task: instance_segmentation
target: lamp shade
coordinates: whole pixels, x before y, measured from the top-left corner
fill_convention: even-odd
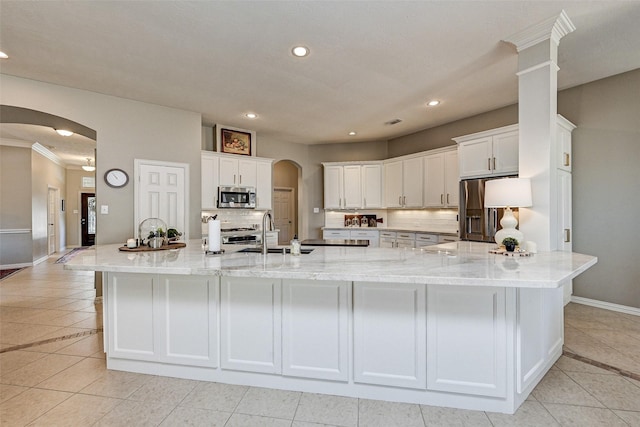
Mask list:
[[[485,184],[485,194],[484,203],[485,207],[490,208],[519,207],[528,207],[532,206],[531,182],[529,178],[506,178],[502,179],[488,180]]]

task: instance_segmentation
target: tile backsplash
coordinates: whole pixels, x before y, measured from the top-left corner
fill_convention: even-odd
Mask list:
[[[458,233],[458,209],[421,209],[419,210],[367,210],[357,211],[357,213],[362,215],[371,214],[375,215],[378,219],[382,218],[384,222],[377,224],[377,228],[398,228],[402,229],[448,233]],[[345,226],[344,223],[345,215],[354,215],[355,213],[340,211],[325,211],[325,227],[330,228],[341,228]]]
[[[221,221],[221,228],[223,229],[228,228],[249,227],[258,226],[255,228],[261,229],[263,216],[265,211],[257,210],[249,210],[241,209],[243,210],[224,209],[222,210],[202,211],[201,215],[203,219],[217,214],[217,219]],[[207,223],[202,223],[202,231],[205,236],[208,232]]]

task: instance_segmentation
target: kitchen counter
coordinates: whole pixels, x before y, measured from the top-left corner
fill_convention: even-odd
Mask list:
[[[346,247],[366,247],[370,245],[368,240],[341,239],[308,239],[301,242],[302,245],[311,246],[323,246]]]
[[[148,252],[118,252],[119,245],[102,245],[80,252],[65,265],[65,269],[103,271],[104,345],[108,369],[250,386],[498,412],[514,413],[563,352],[563,287],[597,261],[595,257],[573,253],[553,252],[515,258],[487,253],[493,244],[466,242],[449,243],[420,249],[353,247],[315,247],[312,253],[300,255],[239,253],[243,245],[226,245],[224,255],[203,255],[199,239],[182,249]]]
[[[91,271],[225,276],[244,277],[271,277],[288,279],[336,280],[476,286],[491,286],[545,288],[557,288],[564,282],[573,278],[596,263],[596,257],[574,253],[560,252],[537,253],[533,256],[512,258],[488,253],[496,245],[485,243],[459,241],[417,249],[404,249],[345,247],[317,247],[312,253],[294,257],[290,255],[238,253],[245,245],[222,245],[226,252],[222,255],[203,255],[200,240],[191,240],[186,248],[177,250],[132,253],[118,251],[119,245],[102,245],[83,251],[65,265],[66,269]]]

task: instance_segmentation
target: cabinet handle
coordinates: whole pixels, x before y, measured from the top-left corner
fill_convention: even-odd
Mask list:
[[[399,196],[399,200],[398,203],[401,207],[402,203],[402,196]]]
[[[239,184],[242,184],[242,175],[239,175]]]
[[[449,198],[450,194],[449,196],[449,193],[447,193],[446,198],[446,203],[448,204],[450,203]]]
[[[403,206],[406,206],[406,196],[403,196],[403,204],[402,202]]]
[[[441,194],[441,204],[444,204],[444,194]]]
[[[566,152],[564,152],[564,166],[570,166],[570,154]]]
[[[564,242],[570,242],[571,240],[571,234],[570,229],[564,229]]]
[[[366,202],[366,198],[363,198],[363,205],[366,209],[367,203]]]
[[[488,160],[487,166],[489,171],[491,170],[491,158],[486,159]]]
[[[497,158],[493,157],[493,169],[495,172],[496,168],[496,159]]]
[[[233,183],[236,184],[236,176],[234,173]]]

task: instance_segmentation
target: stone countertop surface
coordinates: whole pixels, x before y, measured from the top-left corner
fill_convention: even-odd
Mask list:
[[[355,247],[315,247],[312,253],[298,256],[278,254],[238,253],[245,245],[224,245],[225,253],[221,255],[204,255],[200,240],[190,240],[186,248],[158,251],[136,252],[119,252],[120,244],[100,245],[80,252],[65,264],[64,269],[90,271],[193,275],[203,275],[292,279],[363,281],[397,283],[538,288],[556,288],[593,266],[598,260],[593,256],[559,251],[539,253],[529,257],[510,257],[488,253],[489,249],[496,249],[494,244],[462,241],[431,246],[416,249]]]

